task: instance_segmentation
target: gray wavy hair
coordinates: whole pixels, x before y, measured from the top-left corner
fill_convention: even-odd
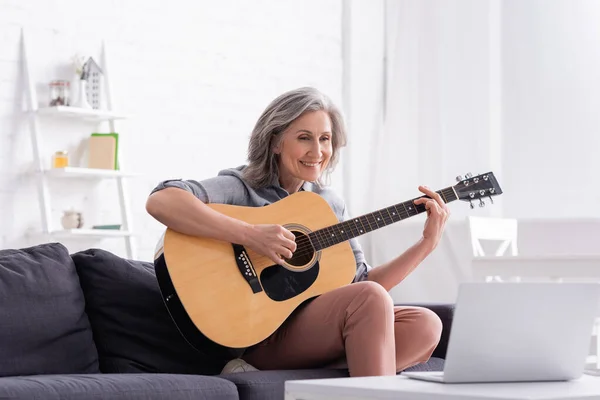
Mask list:
[[[332,156],[324,172],[328,177],[338,162],[339,149],[347,144],[347,137],[345,125],[341,112],[328,97],[313,87],[303,87],[286,92],[276,98],[268,105],[259,118],[253,130],[249,141],[248,152],[248,166],[244,169],[243,176],[250,185],[256,188],[265,187],[273,183],[279,176],[278,162],[280,157],[272,151],[282,140],[283,133],[293,121],[307,112],[323,110],[328,113],[332,126]],[[320,186],[324,185],[321,176],[315,183]]]

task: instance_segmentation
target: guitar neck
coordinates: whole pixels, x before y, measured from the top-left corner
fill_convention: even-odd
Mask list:
[[[308,235],[316,251],[324,249],[394,223],[414,216],[426,211],[424,204],[414,205],[416,198],[385,208],[324,228],[314,231]],[[457,200],[458,198],[452,186],[436,192],[447,203]]]

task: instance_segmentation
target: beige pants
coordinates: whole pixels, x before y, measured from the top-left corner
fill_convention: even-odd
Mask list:
[[[350,376],[393,375],[409,367],[428,360],[439,342],[442,328],[441,320],[435,313],[426,308],[414,307],[394,307],[391,297],[380,284],[368,281],[351,284],[322,295],[300,308],[272,335],[264,341],[246,351],[242,358],[260,370],[317,368],[322,367],[348,367]]]

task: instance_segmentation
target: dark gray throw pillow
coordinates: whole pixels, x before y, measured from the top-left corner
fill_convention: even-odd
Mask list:
[[[107,251],[96,249],[89,249],[72,255],[83,287],[87,309],[99,354],[100,370],[105,373],[130,373],[149,372],[158,373],[219,374],[227,360],[202,349],[195,349],[183,338],[170,316],[162,298],[152,263],[125,259]]]
[[[74,264],[67,249],[60,243],[49,243],[28,248],[0,250],[0,376],[10,376],[44,374],[99,373],[98,357],[89,321],[85,313],[84,298]]]

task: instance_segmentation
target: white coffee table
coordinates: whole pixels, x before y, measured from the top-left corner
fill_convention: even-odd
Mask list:
[[[565,382],[500,383],[468,384],[448,384],[420,381],[401,376],[391,377],[375,377],[324,379],[286,381],[285,386],[285,400],[357,400],[378,399],[419,400],[548,400],[581,400],[600,399],[600,378],[584,375],[581,379]]]

